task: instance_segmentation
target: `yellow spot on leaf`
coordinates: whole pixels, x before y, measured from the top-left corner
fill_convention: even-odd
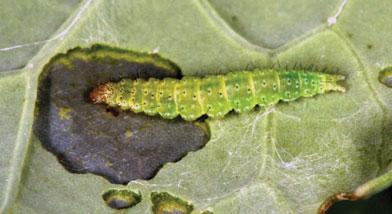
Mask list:
[[[128,130],[125,132],[125,136],[128,138],[132,137],[133,136],[133,132],[130,130]]]
[[[69,120],[71,116],[70,117],[70,112],[72,112],[72,109],[67,107],[60,107],[59,111],[58,115],[59,114],[61,120]]]

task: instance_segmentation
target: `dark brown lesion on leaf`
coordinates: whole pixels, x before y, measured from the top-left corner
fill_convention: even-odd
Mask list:
[[[153,204],[152,211],[155,214],[170,214],[174,213],[177,214],[188,214],[192,212],[194,208],[192,204],[189,202],[166,192],[152,192],[151,195],[151,200]]]
[[[111,189],[107,191],[102,195],[103,199],[108,206],[115,209],[123,209],[132,207],[139,203],[142,199],[141,193],[139,191],[135,191],[126,189]]]
[[[209,139],[209,130],[197,123],[186,122],[180,119],[170,120],[122,111],[109,108],[105,105],[95,104],[90,99],[90,91],[100,84],[125,78],[147,78],[152,77],[160,79],[165,77],[180,78],[181,74],[180,69],[173,63],[155,54],[142,53],[100,45],[95,45],[90,48],[75,48],[64,54],[59,54],[52,58],[40,75],[34,127],[34,134],[38,137],[45,148],[56,155],[61,164],[72,173],[91,173],[102,176],[114,183],[125,184],[134,179],[151,179],[165,163],[178,161],[190,151],[195,151],[203,147]]]

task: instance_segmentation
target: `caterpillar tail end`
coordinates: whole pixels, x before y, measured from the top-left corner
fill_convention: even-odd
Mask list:
[[[90,99],[94,104],[105,103],[107,101],[108,95],[109,90],[107,84],[102,84],[92,90],[89,95]]]
[[[346,79],[346,77],[342,75],[328,75],[327,79],[326,80],[326,86],[325,91],[331,91],[344,92],[342,93],[346,92],[346,88],[343,86],[338,84],[338,82],[342,81]]]

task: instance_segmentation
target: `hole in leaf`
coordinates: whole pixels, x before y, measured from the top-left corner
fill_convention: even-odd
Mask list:
[[[134,179],[150,179],[156,174],[163,164],[180,160],[184,156],[190,151],[195,151],[203,147],[209,139],[209,133],[208,128],[201,128],[207,124],[186,122],[180,119],[166,120],[159,117],[153,117],[142,114],[136,114],[129,111],[119,113],[118,109],[109,109],[104,105],[97,105],[92,103],[88,96],[91,89],[102,83],[110,81],[117,81],[123,78],[142,78],[146,79],[150,77],[161,79],[165,77],[180,78],[181,74],[179,68],[173,63],[154,54],[140,53],[102,45],[95,45],[90,48],[75,48],[64,54],[58,54],[46,65],[39,78],[38,95],[34,126],[34,133],[40,140],[45,148],[56,155],[61,164],[68,170],[75,173],[91,173],[102,176],[114,183],[125,184]]]
[[[380,70],[379,77],[379,81],[385,85],[389,87],[392,87],[392,66],[386,68],[381,71]]]
[[[371,213],[384,214],[388,214],[392,212],[392,187],[391,187],[367,199],[357,200],[352,201],[350,200],[344,200],[338,201],[334,203],[325,211],[319,213],[334,214],[346,213],[351,214],[364,214]]]
[[[103,199],[108,206],[115,209],[122,209],[129,208],[139,203],[142,199],[141,195],[139,191],[135,191],[124,189],[120,190],[116,189],[113,189],[106,191],[102,196]]]
[[[151,200],[153,204],[152,210],[154,214],[165,214],[169,213],[182,214],[187,214],[191,213],[193,209],[193,205],[190,203],[184,200],[165,192],[152,192],[151,195]]]

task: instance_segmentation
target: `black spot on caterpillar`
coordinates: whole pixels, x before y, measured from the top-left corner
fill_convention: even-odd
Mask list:
[[[148,115],[154,115],[158,114],[167,119],[172,119],[179,115],[184,119],[188,121],[193,121],[205,114],[212,118],[221,118],[233,109],[238,113],[249,111],[257,105],[262,106],[268,106],[276,104],[281,100],[286,102],[295,100],[301,97],[310,97],[330,91],[336,91],[345,92],[345,88],[337,84],[337,81],[346,79],[343,75],[323,74],[325,73],[289,70],[257,69],[253,71],[241,71],[231,72],[224,75],[208,75],[204,77],[194,77],[188,76],[181,79],[166,78],[162,80],[151,78],[147,80],[139,79],[134,80],[130,79],[123,79],[118,82],[110,82],[97,86],[90,94],[91,100],[95,103],[105,103],[112,107],[119,107],[124,110],[130,110],[137,113],[142,112]]]

